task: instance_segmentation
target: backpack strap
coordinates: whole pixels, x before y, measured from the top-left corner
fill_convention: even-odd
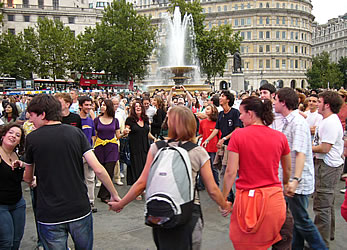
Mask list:
[[[198,145],[194,143],[189,141],[183,144],[182,144],[180,140],[179,144],[179,148],[180,147],[188,151],[192,150],[193,149],[198,146]]]
[[[165,140],[161,140],[156,142],[155,141],[156,147],[157,145],[158,150],[162,148],[167,146],[168,144]]]

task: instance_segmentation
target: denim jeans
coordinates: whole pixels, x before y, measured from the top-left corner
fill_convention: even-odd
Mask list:
[[[30,188],[30,193],[31,197],[32,207],[33,210],[35,223],[37,236],[37,247],[42,246],[42,245],[39,235],[37,221],[36,214],[37,194],[37,187],[33,187],[35,188]]]
[[[211,168],[215,182],[216,182],[217,186],[219,186],[219,174],[218,170],[214,167],[213,168],[213,164],[216,154],[216,152],[208,152],[209,156],[210,156]]]
[[[25,215],[26,205],[25,200],[21,197],[20,201],[13,205],[0,205],[0,249],[3,250],[15,250],[19,249],[20,243],[24,233],[25,221]]]
[[[55,225],[47,225],[38,223],[38,228],[43,247],[47,250],[52,249],[67,250],[68,248],[67,242],[68,238],[68,233],[70,233],[75,246],[76,250],[93,250],[93,221],[91,213],[87,216],[79,220]]]
[[[304,241],[306,240],[312,249],[318,249],[322,250],[327,248],[318,230],[310,218],[307,210],[309,202],[308,199],[308,195],[303,195],[295,194],[294,197],[286,197],[288,204],[293,216],[294,220],[293,238],[292,247],[293,250],[300,250],[304,248]]]

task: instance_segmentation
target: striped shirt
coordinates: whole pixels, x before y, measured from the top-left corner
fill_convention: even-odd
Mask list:
[[[296,152],[305,153],[305,159],[304,168],[301,176],[302,180],[299,184],[295,192],[297,194],[308,195],[314,193],[314,168],[312,152],[311,135],[309,126],[304,117],[300,115],[298,110],[294,110],[290,114],[283,118],[284,125],[282,131],[286,135],[291,152],[291,177],[294,177],[295,171]],[[282,168],[280,168],[280,177],[282,180]]]

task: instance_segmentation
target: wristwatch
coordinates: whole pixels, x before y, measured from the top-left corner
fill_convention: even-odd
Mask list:
[[[302,178],[297,177],[293,177],[292,179],[297,181],[299,184],[302,180]]]

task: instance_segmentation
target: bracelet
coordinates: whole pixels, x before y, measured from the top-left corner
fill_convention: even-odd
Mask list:
[[[207,143],[209,143],[209,140],[207,139],[204,141]]]

